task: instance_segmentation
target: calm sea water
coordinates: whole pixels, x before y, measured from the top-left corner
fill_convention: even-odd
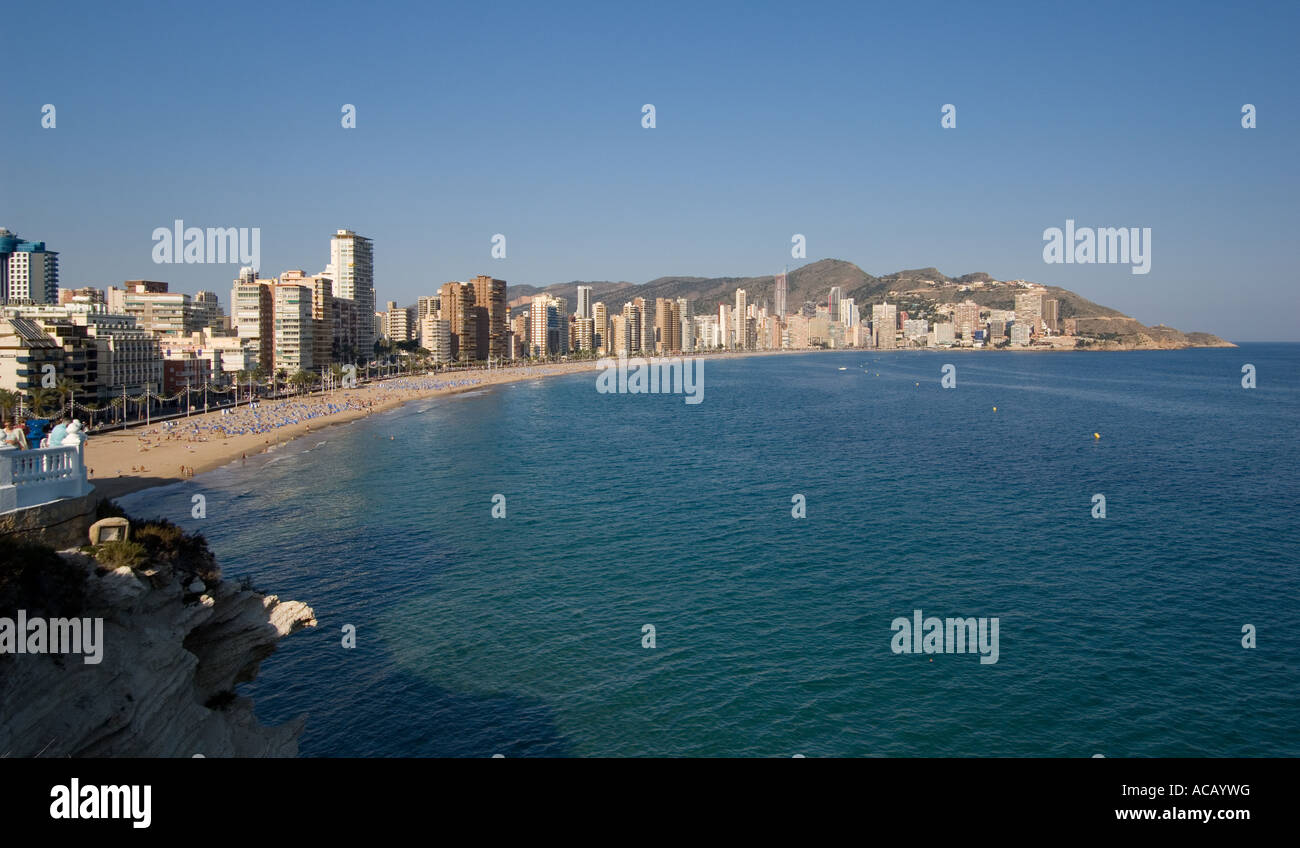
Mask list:
[[[1298,610],[1300,345],[1251,345],[1234,350],[1092,354],[830,353],[706,362],[704,403],[686,406],[681,396],[598,395],[592,375],[552,378],[421,403],[307,437],[271,455],[123,500],[133,516],[163,515],[208,536],[227,575],[314,606],[321,625],[288,638],[245,687],[266,723],[309,714],[300,749],[305,756],[676,755],[703,756],[1300,756],[1300,641],[1294,628]],[[999,617],[999,662],[982,666],[976,654],[894,655],[890,621],[920,608],[926,615]],[[208,518],[190,519],[190,496],[206,495]],[[1242,364],[1256,365],[1258,389],[1240,387]],[[957,389],[940,388],[940,368],[956,365]],[[791,518],[791,495],[807,497],[807,519]],[[1242,648],[1242,625],[1257,627],[1258,648]],[[495,493],[506,495],[507,518],[490,517]],[[1095,493],[1106,495],[1107,518],[1090,516]],[[357,648],[341,648],[343,625],[355,625]],[[655,625],[657,648],[642,648],[642,625]]]

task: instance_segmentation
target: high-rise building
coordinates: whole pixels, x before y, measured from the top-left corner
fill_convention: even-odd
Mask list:
[[[1060,333],[1059,309],[1059,300],[1055,298],[1044,298],[1042,301],[1042,320],[1048,332],[1052,334],[1056,334]]]
[[[314,329],[312,317],[312,289],[297,282],[275,282],[273,286],[274,310],[274,366],[277,371],[282,370],[291,376],[300,370],[311,371],[316,367],[313,359],[314,347]]]
[[[577,318],[588,318],[593,317],[591,313],[591,299],[592,287],[579,285],[577,288],[577,295],[576,310],[575,314]]]
[[[445,284],[440,290],[440,317],[449,321],[451,359],[458,362],[467,362],[476,358],[478,348],[477,333],[478,324],[475,309],[475,288],[471,284],[453,281]]]
[[[274,307],[271,284],[272,280],[258,280],[254,268],[244,267],[232,286],[231,303],[231,314],[232,326],[238,337],[254,347],[256,364],[269,372],[274,366]]]
[[[593,328],[594,338],[593,343],[596,350],[605,353],[611,349],[611,340],[609,336],[609,317],[606,305],[602,302],[597,302],[592,305]]]
[[[735,313],[733,323],[734,347],[741,350],[746,349],[747,331],[746,319],[748,306],[747,301],[747,292],[743,289],[737,288],[735,292]]]
[[[968,299],[956,305],[954,313],[954,325],[961,338],[966,341],[973,341],[975,331],[982,328],[979,319],[979,307],[976,302]]]
[[[622,349],[631,354],[640,352],[643,348],[642,338],[643,314],[635,299],[634,301],[623,304],[622,315],[624,321],[625,345]]]
[[[452,356],[450,347],[451,341],[450,324],[448,320],[439,318],[433,314],[427,314],[419,321],[419,346],[429,351],[431,360],[439,364],[451,361]]]
[[[594,318],[574,318],[574,350],[581,352],[589,352],[594,351]]]
[[[1040,334],[1043,311],[1043,292],[1031,292],[1029,293],[1016,293],[1014,300],[1015,320],[1017,324],[1028,327],[1030,334],[1035,336]],[[1017,342],[1013,334],[1013,344]]]
[[[529,324],[529,311],[525,310],[516,316],[511,322],[511,336],[513,348],[510,354],[510,358],[527,358],[530,354],[528,347],[530,339]]]
[[[775,276],[775,291],[774,300],[775,312],[778,318],[784,318],[786,314],[787,300],[787,274],[785,271]]]
[[[838,319],[846,328],[851,328],[858,325],[860,317],[853,298],[841,298],[839,305]]]
[[[323,275],[333,281],[333,296],[355,300],[362,315],[374,314],[376,305],[373,270],[373,241],[348,229],[339,229],[331,239],[330,262]],[[373,330],[364,327],[358,342],[365,354],[369,356],[374,345]]]
[[[59,302],[58,269],[58,253],[46,249],[45,242],[26,241],[4,228],[0,227],[0,303],[29,304],[55,304]]]
[[[162,335],[187,336],[206,327],[204,310],[196,309],[190,294],[168,292],[166,282],[133,280],[124,282],[124,288],[108,287],[107,298],[110,311],[135,317],[140,327]]]
[[[830,290],[827,303],[829,314],[832,320],[840,320],[840,304],[842,297],[842,288],[839,286],[833,286]]]
[[[687,298],[678,298],[676,302],[680,337],[680,350],[686,352],[695,351],[695,326],[693,318],[693,312],[690,302]]]
[[[615,314],[609,317],[610,335],[610,341],[606,349],[607,354],[615,356],[627,356],[631,354],[629,337],[627,330],[629,322],[626,316],[626,306],[623,314]]]
[[[656,325],[655,330],[657,339],[655,352],[661,354],[671,352],[678,352],[682,349],[681,336],[681,307],[677,300],[666,298],[658,298],[655,303],[656,317]]]
[[[655,349],[655,317],[653,311],[653,301],[648,301],[642,297],[635,297],[633,302],[639,311],[640,321],[640,327],[635,337],[636,346],[633,350],[645,353],[652,353]]]
[[[568,326],[567,305],[565,299],[544,294],[534,296],[530,305],[529,324],[530,339],[529,345],[531,356],[539,356],[561,355],[568,353]]]
[[[393,342],[406,342],[415,339],[418,332],[419,326],[415,319],[414,310],[406,307],[400,307],[393,301],[388,301],[384,311],[380,313],[382,317],[382,333],[383,337]]]
[[[307,289],[311,295],[312,347],[311,356],[312,368],[321,369],[333,362],[334,344],[334,335],[333,285],[331,280],[323,274],[309,276],[301,269],[285,270],[280,276],[280,282],[301,286]]]
[[[432,316],[437,317],[439,312],[439,305],[440,298],[436,295],[430,296],[422,296],[417,298],[416,309],[416,318],[417,322],[421,322],[427,317]]]
[[[874,346],[878,349],[894,349],[896,336],[896,305],[884,302],[872,305],[872,332]]]
[[[505,280],[496,279],[486,275],[479,275],[469,282],[474,288],[477,343],[476,358],[480,360],[499,360],[506,357],[506,336],[508,316],[506,301],[507,284]]]

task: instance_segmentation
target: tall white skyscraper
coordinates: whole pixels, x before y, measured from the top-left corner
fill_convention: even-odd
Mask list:
[[[775,276],[775,313],[777,317],[782,319],[786,316],[787,296],[787,275],[785,271]]]
[[[859,313],[853,298],[842,298],[840,301],[840,311],[837,319],[849,329],[859,324]]]
[[[331,240],[330,263],[324,273],[333,283],[333,297],[353,300],[357,305],[358,312],[363,315],[374,314],[376,305],[373,274],[373,241],[348,229],[339,229]],[[358,346],[365,355],[369,356],[374,343],[373,330],[368,321],[364,323],[359,332]]]
[[[746,348],[747,292],[738,288],[735,293],[735,318],[733,325],[735,340],[735,347],[741,349]]]
[[[591,311],[591,299],[592,287],[579,285],[577,288],[576,318],[589,318],[593,317]]]

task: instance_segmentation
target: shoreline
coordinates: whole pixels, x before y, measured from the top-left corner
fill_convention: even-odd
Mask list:
[[[360,388],[259,402],[257,414],[285,412],[307,405],[318,410],[331,404],[352,404],[347,408],[324,412],[267,430],[230,435],[214,435],[209,431],[196,440],[181,437],[187,430],[192,433],[221,424],[224,417],[220,410],[93,436],[86,443],[85,464],[90,471],[100,470],[88,478],[98,496],[111,499],[197,477],[250,456],[260,455],[326,429],[405,406],[414,401],[469,392],[510,383],[596,371],[598,360],[401,377],[368,384]],[[706,360],[828,353],[881,353],[873,348],[735,351],[702,354]],[[1124,348],[1096,348],[1073,351],[1049,348],[1027,348],[994,352],[1126,352]],[[901,348],[884,352],[977,352],[973,349]],[[181,473],[182,464],[192,470],[187,476]],[[243,417],[247,417],[247,406],[238,408]],[[1191,348],[1150,348],[1156,351]]]

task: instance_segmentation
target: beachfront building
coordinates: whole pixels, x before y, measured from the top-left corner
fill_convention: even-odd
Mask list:
[[[573,324],[574,331],[573,336],[573,349],[578,352],[591,352],[595,351],[594,338],[594,318],[575,318]]]
[[[1032,333],[1030,325],[1019,321],[1011,326],[1010,335],[1010,343],[1014,346],[1028,346],[1031,342],[1031,337]]]
[[[45,243],[24,240],[5,228],[0,228],[0,304],[57,304],[59,299],[58,274],[58,253],[46,249]]]
[[[695,326],[692,307],[688,298],[678,298],[677,303],[677,310],[679,317],[680,349],[685,352],[695,351]]]
[[[597,302],[592,305],[593,331],[593,343],[595,350],[601,353],[607,353],[611,346],[609,322],[609,315],[605,303]]]
[[[477,330],[477,317],[475,311],[475,288],[467,283],[453,281],[445,284],[440,290],[440,317],[449,321],[451,360],[459,362],[468,362],[475,358],[478,349]]]
[[[452,361],[451,340],[451,326],[449,321],[431,314],[426,316],[420,321],[419,330],[419,346],[429,351],[431,360],[436,364],[440,364]]]
[[[123,288],[109,287],[106,298],[109,312],[134,316],[139,327],[161,335],[186,335],[201,330],[206,326],[207,312],[205,307],[196,309],[190,294],[168,291],[168,283],[159,281],[130,280],[125,282]]]
[[[275,280],[257,279],[255,268],[243,267],[233,285],[231,297],[231,319],[236,336],[254,346],[257,365],[270,370],[274,362],[274,306],[272,286]]]
[[[567,305],[565,299],[543,294],[534,296],[530,305],[529,320],[529,352],[531,356],[541,357],[568,353]]]
[[[626,356],[630,354],[629,342],[627,328],[629,323],[625,314],[610,315],[610,341],[606,348],[606,354],[616,356]]]
[[[624,338],[618,349],[629,354],[639,353],[643,350],[642,339],[643,315],[640,308],[635,300],[623,305],[622,316],[624,324]]]
[[[338,229],[331,239],[330,252],[330,262],[322,275],[333,282],[333,296],[355,301],[360,314],[370,316],[374,314],[376,303],[373,270],[373,241],[348,229]],[[369,356],[374,344],[374,330],[368,323],[361,327],[357,342],[360,351]]]
[[[787,309],[787,276],[786,271],[775,275],[775,286],[774,303],[775,313],[778,318],[784,319]]]
[[[591,299],[592,287],[579,285],[577,287],[575,316],[580,319],[593,317],[592,312],[592,304]]]
[[[681,314],[681,305],[676,299],[658,298],[656,302],[656,312],[655,331],[656,335],[655,352],[661,354],[681,351],[682,347]]]
[[[733,335],[732,347],[743,350],[747,348],[747,327],[746,323],[747,311],[747,293],[744,289],[736,288],[735,293],[735,307],[731,327]]]
[[[872,306],[872,330],[873,346],[877,349],[894,349],[896,345],[896,335],[897,309],[896,305],[883,302]]]
[[[415,321],[414,310],[406,307],[399,307],[395,301],[389,301],[386,305],[386,309],[380,313],[380,325],[379,334],[382,338],[395,342],[404,342],[412,340],[418,331],[418,326]]]
[[[46,365],[51,366],[50,372],[58,375],[63,363],[63,350],[57,341],[46,334],[38,323],[32,319],[6,315],[0,318],[0,388],[28,393],[42,387],[42,378],[47,372]]]
[[[510,338],[511,346],[510,359],[525,358],[529,355],[528,349],[529,339],[529,310],[524,310],[512,319],[510,325]]]
[[[274,313],[274,345],[273,362],[276,371],[283,371],[290,376],[300,370],[311,371],[317,366],[313,359],[314,345],[314,329],[312,317],[312,291],[310,287],[293,282],[279,281],[273,285]]]
[[[468,282],[474,289],[474,315],[476,326],[476,339],[475,358],[479,360],[499,360],[507,357],[506,334],[508,327],[508,307],[506,301],[507,282],[487,275],[478,275]]]

